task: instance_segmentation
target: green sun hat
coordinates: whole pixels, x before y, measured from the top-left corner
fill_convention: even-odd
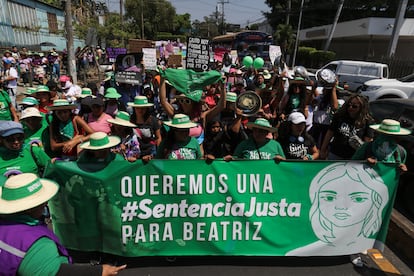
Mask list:
[[[183,128],[187,129],[192,128],[197,126],[197,124],[191,121],[189,117],[190,116],[188,116],[184,114],[176,114],[171,121],[168,121],[162,122],[166,125],[173,128]]]
[[[27,97],[23,98],[21,102],[20,101],[20,105],[24,105],[31,106],[38,105],[39,103],[39,102],[36,98],[32,97],[28,96],[30,97]]]
[[[50,90],[48,86],[44,85],[39,85],[36,90],[36,94],[38,92],[50,92]]]
[[[112,87],[108,88],[107,88],[104,95],[104,98],[109,99],[118,99],[122,97],[122,95],[118,93],[116,89]]]
[[[155,104],[148,102],[148,98],[145,96],[137,96],[134,98],[134,102],[128,102],[127,105],[133,107],[151,107]]]
[[[76,104],[71,104],[68,100],[64,99],[57,99],[53,101],[53,105],[49,106],[46,107],[46,109],[51,111],[56,110],[74,109],[76,108]]]
[[[37,89],[35,87],[30,87],[26,88],[25,92],[22,93],[26,95],[31,95],[37,92],[36,91]]]
[[[108,136],[106,133],[102,132],[96,132],[90,135],[90,140],[81,144],[80,147],[82,149],[95,150],[99,150],[113,147],[118,145],[121,141],[121,139],[117,136]]]
[[[277,131],[277,128],[271,126],[268,120],[267,120],[263,118],[258,118],[253,122],[249,122],[248,121],[247,126],[249,129],[256,128],[263,129],[273,133]]]
[[[231,102],[236,102],[237,98],[237,94],[233,92],[227,92],[226,97],[226,101]]]
[[[82,88],[81,93],[79,96],[79,98],[84,98],[89,96],[93,96],[92,94],[92,90],[89,88]]]

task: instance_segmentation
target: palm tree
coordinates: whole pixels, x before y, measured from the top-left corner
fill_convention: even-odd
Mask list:
[[[288,55],[292,53],[295,41],[296,35],[291,25],[281,24],[279,24],[274,35],[275,39],[280,47],[283,55],[286,61],[287,55]]]

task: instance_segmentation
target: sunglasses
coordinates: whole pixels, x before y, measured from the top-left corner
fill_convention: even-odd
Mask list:
[[[182,98],[184,99],[178,99],[178,102],[181,104],[191,104],[191,100],[186,98]]]
[[[4,136],[5,141],[7,141],[9,143],[13,143],[16,142],[14,141],[21,142],[24,140],[24,135],[22,134],[15,134],[17,135],[12,135],[5,137]]]

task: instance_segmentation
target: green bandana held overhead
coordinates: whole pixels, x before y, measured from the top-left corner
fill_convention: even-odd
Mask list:
[[[160,75],[166,79],[179,91],[185,94],[189,98],[197,102],[201,101],[202,92],[204,87],[211,84],[216,83],[222,79],[222,76],[220,72],[213,70],[205,72],[196,72],[192,70],[187,70],[169,68],[165,70],[160,70]]]

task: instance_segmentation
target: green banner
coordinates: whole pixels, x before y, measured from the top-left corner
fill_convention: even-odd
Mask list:
[[[65,246],[71,249],[86,251],[97,251],[127,256],[239,255],[276,256],[286,255],[305,256],[342,255],[361,252],[370,248],[381,246],[385,239],[398,181],[395,164],[379,164],[374,167],[358,162],[303,161],[281,162],[277,164],[271,160],[235,161],[230,162],[218,161],[208,164],[202,160],[187,160],[179,161],[153,160],[146,165],[140,162],[114,161],[102,170],[95,172],[82,171],[75,162],[57,162],[46,169],[46,177],[59,182],[61,189],[50,205],[55,231]]]

